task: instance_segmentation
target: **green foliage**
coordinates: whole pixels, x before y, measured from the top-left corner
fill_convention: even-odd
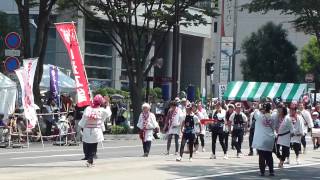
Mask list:
[[[128,134],[130,132],[130,128],[128,126],[124,126],[114,125],[116,126],[112,126],[111,129],[111,134]]]
[[[247,58],[243,60],[241,64],[244,80],[249,81],[287,82],[295,82],[298,80],[299,68],[298,68],[296,56],[295,57],[296,48],[287,38],[287,33],[282,27],[282,25],[276,25],[270,22],[260,28],[257,32],[251,34],[242,44],[242,48]]]
[[[315,37],[311,37],[311,38],[308,44],[305,45],[301,51],[301,63],[300,67],[303,73],[313,73],[318,71],[319,74],[320,68],[320,49],[317,41]]]
[[[94,93],[94,95],[99,94],[103,95],[104,96],[108,95],[109,96],[113,95],[114,94],[119,94],[125,97],[125,98],[129,98],[129,92],[125,91],[112,88],[108,87],[104,88],[97,89]]]
[[[291,21],[298,30],[302,30],[307,33],[316,35],[318,43],[320,40],[320,1],[318,0],[253,0],[243,6],[243,7],[249,10],[249,12],[262,12],[266,13],[273,10],[279,10],[282,14],[289,15],[294,15],[291,17],[295,18]]]
[[[195,97],[196,102],[197,100],[201,100],[201,92],[199,87],[196,88]]]

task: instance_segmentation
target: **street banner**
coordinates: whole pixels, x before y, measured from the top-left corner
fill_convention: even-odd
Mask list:
[[[60,107],[59,88],[58,83],[59,79],[58,74],[58,68],[54,66],[50,66],[49,73],[50,71],[50,88],[51,98],[55,101],[58,106],[59,107]]]
[[[19,80],[21,88],[22,96],[22,103],[24,110],[24,114],[25,118],[29,121],[28,128],[34,128],[38,120],[36,112],[36,110],[38,106],[34,104],[33,87],[33,85],[34,77],[37,65],[38,58],[32,58],[30,59],[26,59],[22,62],[24,66],[16,70],[15,71]]]
[[[76,28],[73,22],[69,23],[59,23],[55,24],[56,28],[60,35],[67,49],[70,59],[73,72],[75,77],[77,94],[77,105],[80,107],[90,105],[90,97],[89,93],[88,82],[86,77],[81,54],[80,50],[76,33]]]

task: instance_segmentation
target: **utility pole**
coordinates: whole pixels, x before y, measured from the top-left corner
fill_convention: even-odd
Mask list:
[[[174,99],[176,96],[177,98],[178,88],[178,77],[179,71],[179,52],[180,43],[179,45],[180,40],[179,36],[180,32],[179,25],[179,0],[175,0],[175,15],[174,20],[175,22],[173,28],[173,45],[172,64],[172,84],[171,95],[171,99]]]

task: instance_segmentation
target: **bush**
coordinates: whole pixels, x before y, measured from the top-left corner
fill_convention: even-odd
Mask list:
[[[94,93],[94,95],[99,94],[104,95],[102,96],[108,95],[110,96],[114,94],[119,94],[125,97],[125,98],[129,98],[129,92],[127,92],[125,91],[112,88],[106,87],[107,88],[103,88],[97,89]]]
[[[130,129],[128,126],[124,126],[114,125],[116,126],[112,126],[111,129],[111,134],[128,134]]]

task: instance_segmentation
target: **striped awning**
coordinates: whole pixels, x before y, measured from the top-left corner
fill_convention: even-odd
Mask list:
[[[252,82],[238,81],[234,81],[236,82],[232,82],[228,83],[227,89],[224,94],[223,97],[224,100],[247,101],[259,101],[261,97],[267,97],[272,98],[277,97],[281,97],[284,102],[290,102],[294,100],[299,100],[302,94],[306,91],[307,85],[307,84],[282,83],[260,82]]]

